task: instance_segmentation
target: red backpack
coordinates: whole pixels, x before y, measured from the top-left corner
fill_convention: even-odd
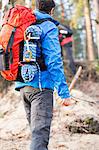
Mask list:
[[[20,44],[24,39],[24,32],[28,26],[29,26],[34,23],[36,23],[36,18],[34,14],[33,15],[32,10],[23,6],[16,5],[15,7],[10,9],[5,16],[3,21],[3,25],[1,30],[0,33],[0,45],[2,46],[3,50],[4,61],[5,65],[5,69],[2,70],[4,71],[1,71],[2,76],[3,76],[6,80],[13,81],[17,80],[18,76],[18,72],[20,64]]]

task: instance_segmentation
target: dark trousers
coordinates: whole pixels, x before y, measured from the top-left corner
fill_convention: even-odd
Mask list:
[[[75,75],[76,71],[76,67],[74,61],[72,51],[72,47],[67,45],[68,44],[64,45],[64,47],[66,50],[67,58],[69,61],[69,66],[73,74]]]
[[[31,143],[30,150],[48,150],[49,137],[50,133],[50,128],[52,119],[53,105],[53,91],[48,89],[43,89],[42,93],[39,89],[35,89],[31,87],[25,87],[20,90],[22,99],[23,99],[24,104],[26,112],[26,114],[28,121],[30,125],[32,137],[31,139]]]

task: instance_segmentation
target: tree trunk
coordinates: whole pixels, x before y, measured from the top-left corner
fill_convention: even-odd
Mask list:
[[[93,61],[95,59],[94,52],[94,50],[93,38],[92,29],[91,19],[90,12],[90,7],[89,0],[85,0],[83,1],[84,3],[84,11],[85,19],[86,27],[86,31],[87,39],[86,37],[87,41],[87,56],[89,61]]]
[[[95,9],[96,17],[96,34],[97,42],[98,56],[98,60],[99,58],[99,0],[94,0],[95,7],[94,11]]]

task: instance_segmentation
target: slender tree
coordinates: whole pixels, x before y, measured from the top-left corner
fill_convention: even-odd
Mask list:
[[[94,11],[95,9],[96,17],[96,21],[95,19],[96,23],[96,34],[97,42],[98,56],[98,60],[99,58],[99,0],[94,0],[95,7]]]
[[[87,39],[86,37],[87,41],[87,50],[88,54],[87,52],[88,59],[89,61],[93,61],[95,57],[94,54],[94,48],[93,44],[94,46],[93,41],[93,37],[92,28],[91,19],[90,10],[90,6],[89,2],[91,2],[89,0],[85,0],[83,1],[84,7],[84,13],[86,26]]]
[[[91,13],[90,4],[91,0],[82,0],[84,1],[80,0],[71,0],[72,2],[76,7],[75,6],[76,11],[74,11],[75,15],[74,14],[75,18],[74,16],[74,22],[75,22],[77,23],[82,16],[83,18],[81,19],[85,18],[85,22],[86,34],[86,48],[88,61],[89,60],[91,61],[95,59],[94,53],[94,49],[93,36],[92,26],[91,17]],[[95,0],[97,1],[99,0]]]

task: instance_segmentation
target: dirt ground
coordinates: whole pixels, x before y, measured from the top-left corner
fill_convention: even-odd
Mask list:
[[[84,129],[84,133],[78,133],[70,132],[68,127],[70,127],[70,126],[74,120],[83,118],[84,117],[88,116],[89,118],[92,117],[99,121],[99,83],[97,83],[85,81],[76,86],[76,88],[70,93],[73,97],[77,98],[78,102],[75,106],[66,108],[59,105],[55,102],[54,106],[53,115],[53,119],[52,123],[50,139],[49,146],[49,150],[99,150],[99,136],[98,132],[94,133],[96,134],[90,133]],[[0,150],[29,150],[30,143],[30,139],[31,137],[29,128],[28,123],[25,116],[25,113],[22,102],[20,99],[19,93],[14,91],[14,85],[9,88],[9,89],[8,93],[3,97],[1,97],[0,104]]]

